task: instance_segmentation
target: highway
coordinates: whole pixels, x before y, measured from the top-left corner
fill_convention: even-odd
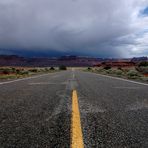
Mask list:
[[[0,83],[0,148],[75,148],[148,148],[148,85],[100,75],[94,73],[84,72],[73,69],[66,71],[43,75],[25,79]]]

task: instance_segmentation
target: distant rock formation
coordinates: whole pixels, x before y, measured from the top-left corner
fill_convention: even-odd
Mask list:
[[[129,59],[116,59],[104,58],[100,58],[86,57],[69,55],[67,56],[63,56],[59,58],[40,58],[38,57],[34,58],[22,57],[15,55],[0,55],[0,66],[16,66],[33,67],[43,67],[58,66],[63,65],[68,66],[72,66],[72,67],[76,66],[78,67],[85,66],[83,67],[96,66],[100,66],[104,64],[101,62],[105,62],[106,65],[114,66],[118,67],[129,66],[134,66],[136,62],[137,63],[143,61],[148,61],[148,58],[146,57],[135,58]]]
[[[16,55],[0,55],[0,66],[18,66],[35,67],[41,67],[58,66],[62,65],[69,66],[93,66],[93,65],[98,63],[103,60],[101,59],[86,57],[70,56],[65,56],[58,58],[30,58],[20,57]]]
[[[135,63],[144,61],[148,61],[148,57],[135,57],[131,59],[131,62],[135,62]]]

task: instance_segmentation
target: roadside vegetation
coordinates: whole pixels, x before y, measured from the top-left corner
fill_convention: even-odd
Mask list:
[[[59,69],[57,68],[52,67],[40,68],[36,68],[20,67],[0,67],[0,79],[13,79],[26,77],[39,74],[45,73],[49,73],[59,71]]]
[[[67,67],[65,65],[61,65],[60,67],[59,65],[59,70],[67,70]]]
[[[140,81],[147,82],[148,84],[148,62],[139,62],[141,63],[137,64],[137,66],[133,67],[112,67],[108,66],[100,67],[89,67],[84,71],[88,71],[98,73],[100,74],[113,76],[118,77],[129,79]]]

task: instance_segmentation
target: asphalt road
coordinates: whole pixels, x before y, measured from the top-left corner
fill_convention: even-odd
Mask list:
[[[72,90],[76,90],[78,95],[79,108],[80,112],[82,130],[84,145],[87,148],[148,148],[148,85],[138,84],[126,81],[103,76],[96,74],[72,70],[62,72],[45,75],[28,79],[5,83],[0,83],[0,148],[69,148],[71,144],[71,125],[72,103]]]

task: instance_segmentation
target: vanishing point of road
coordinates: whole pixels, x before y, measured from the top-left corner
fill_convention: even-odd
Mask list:
[[[148,85],[146,84],[138,83],[126,80],[104,76],[92,73],[84,72],[72,69],[67,71],[37,76],[20,80],[16,80],[7,82],[0,82],[0,148],[75,148],[148,148]]]

